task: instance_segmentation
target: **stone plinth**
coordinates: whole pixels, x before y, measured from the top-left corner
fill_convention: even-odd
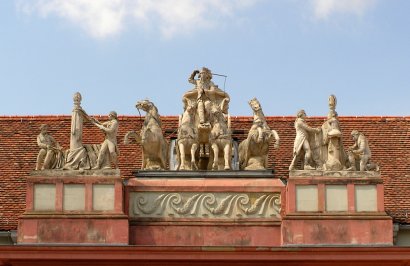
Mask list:
[[[392,219],[384,212],[384,191],[383,182],[379,172],[361,172],[339,171],[335,172],[319,171],[290,171],[286,192],[286,214],[283,219],[282,230],[284,246],[301,245],[393,245]]]
[[[213,171],[185,172],[167,171],[155,172],[141,171],[135,173],[137,177],[127,180],[126,185],[126,207],[130,220],[130,245],[176,246],[280,246],[281,240],[280,226],[281,220],[282,199],[285,193],[285,187],[279,179],[273,178],[272,171]]]
[[[19,220],[18,239],[18,244],[77,244],[128,245],[128,219],[123,210],[123,188],[119,170],[89,170],[81,171],[45,170],[32,172],[27,180],[26,201],[26,210]]]

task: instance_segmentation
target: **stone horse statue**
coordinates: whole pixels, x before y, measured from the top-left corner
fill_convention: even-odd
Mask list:
[[[199,146],[198,134],[195,123],[195,119],[197,110],[197,104],[194,102],[188,102],[185,108],[183,115],[179,117],[178,135],[176,144],[179,163],[177,170],[198,170],[197,161],[196,163],[198,144]]]
[[[162,125],[160,117],[158,110],[154,104],[148,100],[137,101],[136,108],[140,109],[146,112],[145,119],[139,135],[134,131],[129,131],[125,136],[124,141],[127,145],[130,141],[130,138],[133,138],[142,145],[143,155],[142,170],[162,170],[166,169],[167,160],[168,154],[168,144],[162,133],[161,125]]]
[[[270,129],[267,123],[260,104],[258,100],[255,98],[251,100],[250,99],[249,104],[254,114],[253,118],[254,118],[253,124],[250,130],[246,139],[240,143],[239,148],[239,165],[241,170],[262,170],[267,168],[269,146],[270,142],[274,139],[276,140],[274,148],[279,148],[280,140],[278,133],[274,130]]]
[[[211,123],[212,127],[209,136],[209,143],[211,148],[209,164],[207,169],[218,170],[231,170],[231,164],[232,140],[230,126],[230,119],[226,112],[222,112],[225,110],[226,111],[227,101],[223,101],[221,105],[217,104],[213,104],[211,108]]]

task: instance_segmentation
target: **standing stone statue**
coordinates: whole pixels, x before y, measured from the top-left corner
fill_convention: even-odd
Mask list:
[[[62,168],[64,160],[63,151],[62,153],[62,148],[59,144],[48,132],[49,126],[43,123],[40,127],[41,133],[37,137],[37,143],[40,149],[37,157],[36,168],[35,170],[56,169]]]
[[[347,157],[344,151],[342,138],[342,134],[336,109],[337,100],[335,96],[331,95],[329,98],[329,111],[327,119],[322,126],[321,138],[317,138],[322,141],[317,146],[321,147],[321,154],[319,155],[320,158],[316,160],[318,163],[318,168],[328,171],[339,171],[345,169],[345,165],[347,160]],[[313,156],[317,158],[318,156]]]
[[[267,168],[269,145],[274,138],[276,141],[274,145],[275,149],[279,148],[280,141],[279,136],[275,130],[271,130],[268,125],[260,104],[258,100],[255,98],[251,100],[250,99],[249,104],[253,111],[253,124],[250,130],[246,139],[240,143],[239,148],[239,165],[241,170],[262,170]]]
[[[98,156],[96,166],[92,169],[101,169],[103,165],[104,161],[110,161],[105,163],[105,168],[110,168],[111,161],[117,169],[118,167],[118,158],[119,152],[117,142],[118,123],[117,114],[115,111],[111,111],[108,116],[109,120],[103,123],[99,122],[96,118],[91,118],[91,122],[103,131],[105,135],[105,139],[100,148]]]
[[[297,114],[297,117],[294,124],[296,131],[296,135],[294,143],[293,154],[293,158],[288,170],[294,170],[299,156],[300,157],[304,152],[304,165],[303,170],[314,170],[312,156],[311,143],[314,138],[314,134],[318,133],[322,130],[319,128],[313,128],[309,127],[305,121],[306,117],[306,114],[304,110],[300,110]]]
[[[87,154],[86,150],[83,145],[82,141],[83,127],[84,119],[88,119],[88,116],[81,106],[82,97],[80,93],[76,92],[73,97],[74,105],[72,112],[71,124],[70,137],[70,149],[68,153],[64,167],[64,169],[73,170],[77,170],[84,167],[87,162]]]
[[[348,155],[349,161],[351,166],[346,170],[353,171],[357,171],[358,169],[361,171],[367,171],[378,170],[377,164],[370,162],[371,156],[371,151],[368,142],[367,138],[360,132],[354,129],[351,133],[354,143],[355,144],[348,149]]]

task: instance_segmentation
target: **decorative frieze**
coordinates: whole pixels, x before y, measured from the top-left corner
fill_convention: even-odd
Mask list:
[[[134,192],[130,194],[130,216],[134,218],[193,218],[202,219],[206,218],[211,219],[240,219],[271,218],[280,219],[281,201],[280,193],[240,193],[218,192],[205,192],[201,193],[189,192]]]

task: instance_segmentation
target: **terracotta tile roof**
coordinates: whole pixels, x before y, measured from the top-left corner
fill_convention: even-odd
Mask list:
[[[0,117],[0,230],[13,230],[17,228],[18,216],[24,212],[25,204],[25,192],[26,178],[35,167],[36,158],[38,151],[36,140],[40,124],[45,123],[51,125],[50,132],[59,143],[65,148],[69,148],[69,136],[71,116],[64,115],[60,116],[22,116]],[[353,144],[350,137],[350,132],[354,129],[360,130],[368,137],[372,151],[373,161],[379,163],[385,185],[385,204],[386,210],[397,222],[410,223],[410,183],[410,156],[406,155],[410,152],[410,117],[389,117],[340,117],[340,121],[345,148]],[[295,135],[295,131],[293,127],[294,117],[276,117],[266,117],[270,128],[277,130],[281,139],[281,146],[279,150],[274,150],[272,144],[270,150],[269,165],[274,165],[275,175],[282,178],[287,178],[289,165],[291,161],[293,143]],[[141,168],[141,149],[139,144],[123,145],[124,134],[131,130],[139,130],[141,126],[140,116],[119,116],[120,126],[118,141],[121,154],[119,158],[121,173],[124,178],[132,176],[131,171]],[[252,117],[238,117],[232,116],[232,127],[235,133],[234,137],[240,141],[245,138],[252,123]],[[93,125],[86,123],[84,126],[83,143],[101,143],[104,135]],[[162,116],[164,134],[169,138],[175,135],[178,122],[178,118],[174,116]],[[310,117],[307,122],[312,126],[320,126],[326,118],[322,117]],[[108,119],[104,115],[101,120]]]

